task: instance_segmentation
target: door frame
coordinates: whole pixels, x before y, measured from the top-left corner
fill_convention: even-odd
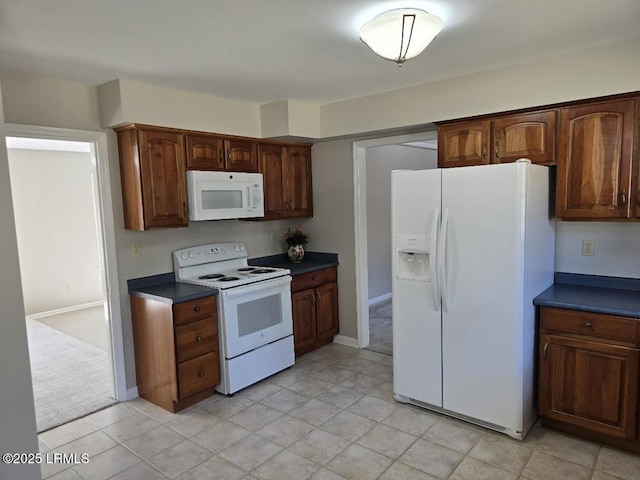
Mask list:
[[[366,171],[366,152],[368,148],[424,141],[437,139],[437,129],[428,131],[359,141],[353,141],[353,171],[354,193],[354,217],[355,251],[356,297],[357,343],[357,348],[364,348],[370,345],[368,295],[369,291],[368,282],[367,210]]]
[[[97,178],[96,204],[101,233],[99,240],[101,247],[101,262],[104,267],[102,274],[104,294],[109,320],[109,359],[111,366],[113,393],[115,400],[119,402],[129,399],[127,394],[119,283],[118,276],[114,220],[108,157],[107,136],[105,132],[57,128],[51,127],[10,124],[6,123],[4,132],[6,137],[22,137],[83,142],[92,144],[91,152],[95,166],[95,174]]]

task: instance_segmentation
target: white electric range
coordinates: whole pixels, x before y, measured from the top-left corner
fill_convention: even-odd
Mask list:
[[[294,364],[293,329],[290,286],[291,280],[289,269],[248,265],[248,256],[245,246],[239,242],[200,245],[175,251],[173,257],[175,281],[218,288],[218,314],[220,345],[221,384],[215,389],[228,396]]]

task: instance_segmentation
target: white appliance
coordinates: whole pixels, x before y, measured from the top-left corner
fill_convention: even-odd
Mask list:
[[[554,261],[554,220],[550,204],[549,169],[520,159],[517,163],[417,171],[392,171],[392,223],[393,245],[392,290],[394,395],[397,401],[414,404],[466,420],[522,440],[535,421],[534,392],[535,313],[533,298],[553,283]]]
[[[189,207],[189,220],[196,221],[264,217],[264,208],[263,177],[261,173],[206,171],[189,170],[186,175]]]
[[[218,319],[220,346],[221,384],[215,388],[220,392],[230,395],[294,364],[293,328],[290,285],[291,281],[290,270],[281,268],[250,266],[247,260],[247,252],[243,243],[220,243],[196,246],[175,251],[173,255],[175,281],[206,286],[219,289],[218,302]]]

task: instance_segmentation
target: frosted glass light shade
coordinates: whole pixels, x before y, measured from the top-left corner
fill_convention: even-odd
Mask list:
[[[394,9],[380,14],[362,26],[360,30],[360,39],[376,54],[386,59],[391,60],[401,65],[404,61],[420,54],[443,28],[443,21],[438,17],[423,10],[422,9]]]

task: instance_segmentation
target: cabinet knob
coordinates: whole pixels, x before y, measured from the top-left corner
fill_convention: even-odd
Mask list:
[[[193,309],[195,313],[200,312],[201,308],[200,306],[195,306]]]
[[[203,373],[202,371],[198,373],[199,378],[200,377],[204,377],[205,373],[204,375],[204,371]]]
[[[495,144],[495,158],[498,159],[499,157],[499,149],[500,141],[496,139]]]
[[[196,340],[197,342],[201,342],[203,339],[203,337],[201,336],[197,336]]]
[[[586,321],[584,325],[586,327],[590,327],[592,326],[592,322],[588,321]]]
[[[627,201],[627,195],[626,190],[624,187],[621,192],[621,203],[622,205],[626,205]]]
[[[484,140],[482,146],[482,158],[485,159],[487,158],[487,142],[488,141]]]

